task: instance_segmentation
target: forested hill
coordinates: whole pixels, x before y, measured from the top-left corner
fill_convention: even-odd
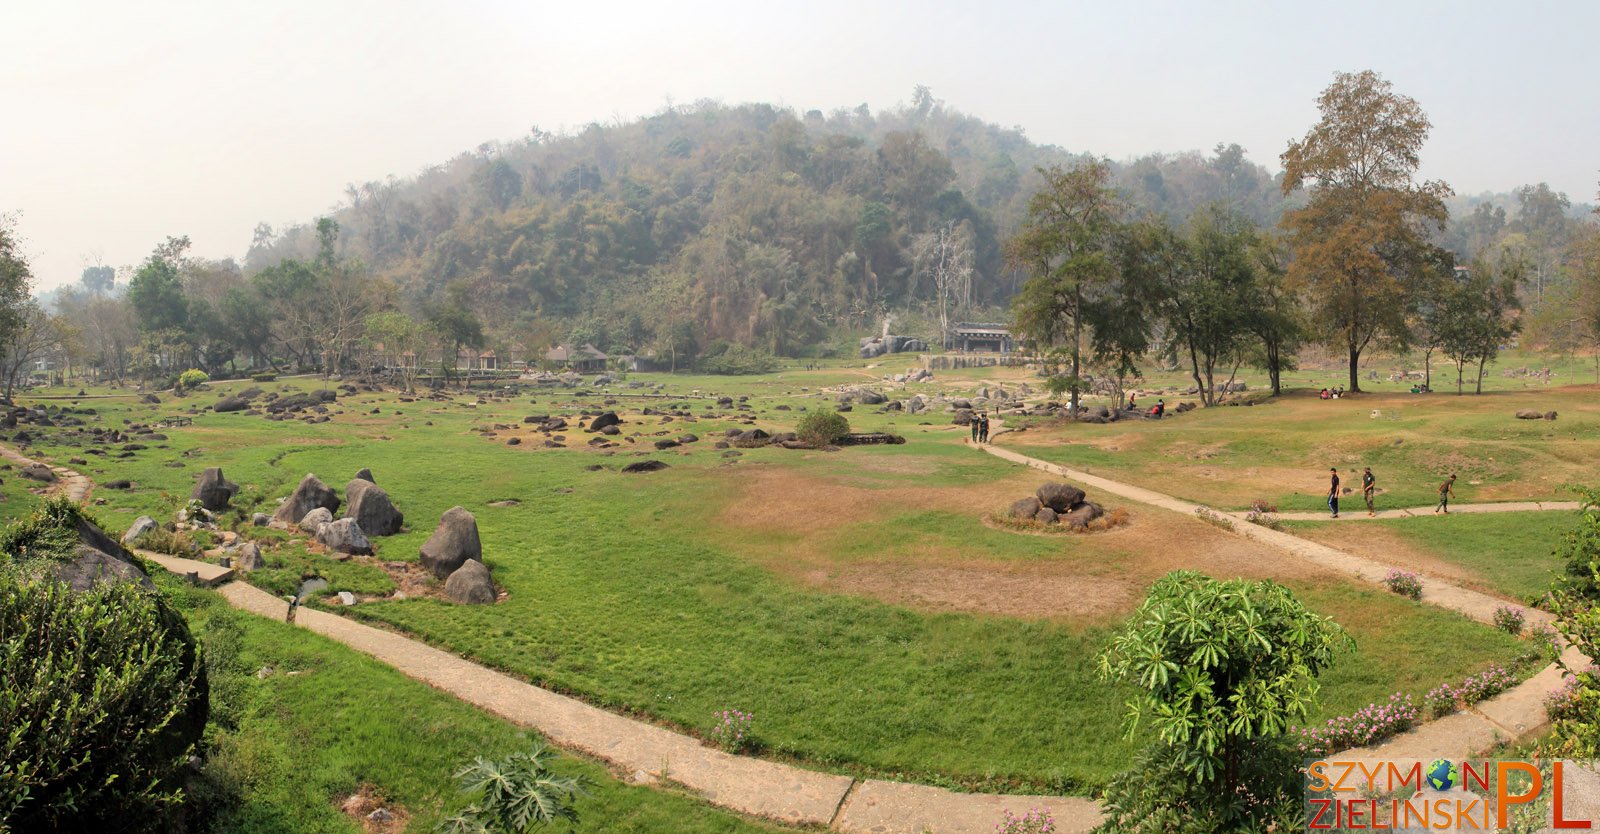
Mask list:
[[[340,225],[339,248],[397,286],[406,304],[422,306],[447,294],[465,299],[489,329],[531,343],[577,337],[604,347],[645,348],[671,328],[690,328],[701,343],[723,339],[797,356],[845,330],[872,328],[883,313],[930,313],[937,297],[927,264],[941,252],[970,255],[971,275],[954,291],[957,316],[997,315],[1024,277],[1005,270],[1000,244],[1020,223],[1040,165],[1074,162],[1074,152],[1031,143],[1023,134],[947,109],[920,88],[911,105],[890,111],[851,110],[799,112],[769,105],[695,104],[616,126],[593,125],[569,137],[534,133],[523,141],[482,147],[408,179],[352,186],[334,218]],[[1242,148],[1220,145],[1215,152],[1156,156],[1116,165],[1118,183],[1137,207],[1180,221],[1205,202],[1224,200],[1265,225],[1275,223],[1283,202],[1272,173],[1244,159]],[[248,271],[316,253],[317,232],[309,222],[277,234],[261,226],[247,260]]]

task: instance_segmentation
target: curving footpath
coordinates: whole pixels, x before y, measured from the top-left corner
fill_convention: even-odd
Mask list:
[[[9,446],[0,444],[0,457],[18,466],[24,467],[37,464],[46,466],[54,472],[58,480],[45,486],[48,494],[62,493],[72,501],[81,503],[87,499],[93,487],[91,479],[84,475],[69,468],[45,463],[31,459]]]
[[[1503,742],[1520,740],[1543,730],[1549,723],[1542,703],[1547,694],[1561,685],[1564,672],[1561,664],[1578,669],[1589,662],[1578,650],[1569,647],[1561,658],[1516,687],[1471,708],[1422,725],[1372,747],[1343,751],[1329,757],[1343,760],[1425,762],[1441,756],[1460,758],[1481,754]],[[1048,472],[1111,494],[1192,517],[1205,511],[1224,519],[1229,532],[1378,585],[1394,567],[1287,533],[1226,517],[1208,507],[1157,492],[1026,456],[1011,450],[985,444],[971,444],[1002,459]],[[1495,609],[1514,603],[1434,578],[1424,578],[1422,600],[1491,625]],[[1555,619],[1547,612],[1530,608],[1525,615],[1530,626],[1549,625]]]

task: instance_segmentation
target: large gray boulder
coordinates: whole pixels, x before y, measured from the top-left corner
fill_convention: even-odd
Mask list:
[[[317,529],[316,540],[330,549],[340,553],[355,555],[372,555],[374,551],[369,540],[355,520],[351,518],[342,518],[322,525]]]
[[[357,478],[349,482],[345,488],[347,502],[346,517],[354,519],[364,532],[373,536],[389,536],[400,532],[403,524],[403,516],[394,506],[386,492],[370,480]]]
[[[356,472],[354,478],[374,483],[375,483],[375,479],[370,469],[364,467]]]
[[[332,513],[326,507],[315,507],[301,518],[297,523],[300,529],[313,535],[317,534],[322,526],[333,521]]]
[[[54,483],[57,479],[56,473],[47,466],[39,463],[34,463],[24,466],[20,471],[21,476],[26,478],[44,483]]]
[[[136,544],[138,540],[147,534],[156,530],[159,525],[152,517],[146,515],[136,518],[122,537],[122,543],[127,544]]]
[[[226,480],[221,469],[217,467],[208,467],[199,475],[190,496],[191,500],[198,500],[206,510],[216,512],[228,508],[232,498],[239,490],[238,485]]]
[[[251,571],[260,569],[265,566],[265,561],[258,545],[253,542],[246,542],[237,547],[233,562],[235,568],[242,571]]]
[[[1064,514],[1083,501],[1085,497],[1084,491],[1067,484],[1055,482],[1051,482],[1040,486],[1036,492],[1036,496],[1041,504],[1050,508],[1059,514]]]
[[[466,562],[471,560],[482,561],[482,551],[477,524],[473,515],[462,507],[456,506],[445,512],[434,532],[421,548],[421,564],[439,578],[447,578]]]
[[[607,411],[595,417],[590,423],[589,430],[597,432],[609,427],[620,425],[622,421],[614,411]]]
[[[1040,501],[1034,497],[1029,497],[1013,502],[1008,514],[1014,519],[1025,520],[1034,518],[1042,506]]]
[[[323,483],[313,474],[307,474],[287,499],[278,508],[274,515],[274,521],[286,526],[293,526],[308,513],[317,508],[325,508],[331,513],[337,511],[341,503],[337,494]]]
[[[1071,527],[1082,528],[1103,515],[1103,509],[1100,505],[1090,502],[1080,502],[1065,513],[1060,515],[1060,522]]]
[[[448,598],[458,603],[469,604],[486,604],[495,602],[496,596],[489,569],[480,561],[468,560],[450,574],[445,584],[445,593]]]
[[[1034,516],[1034,520],[1040,523],[1047,524],[1055,524],[1058,519],[1058,515],[1055,511],[1048,507],[1041,507]]]
[[[58,579],[77,591],[87,591],[95,585],[106,582],[131,582],[146,588],[154,588],[153,584],[140,568],[129,559],[120,558],[81,543],[75,550],[73,558],[55,565],[55,571]]]

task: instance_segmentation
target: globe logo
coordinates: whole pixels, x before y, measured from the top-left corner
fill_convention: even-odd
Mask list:
[[[1440,758],[1433,761],[1427,766],[1424,777],[1427,784],[1436,790],[1445,791],[1461,783],[1459,765],[1448,760]]]

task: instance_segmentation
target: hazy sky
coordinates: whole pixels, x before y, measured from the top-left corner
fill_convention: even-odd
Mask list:
[[[1339,70],[1375,69],[1421,103],[1435,125],[1422,172],[1468,194],[1546,180],[1578,202],[1594,200],[1600,170],[1600,103],[1593,62],[1600,3],[1361,2],[1293,3],[767,2],[540,3],[345,1],[79,3],[67,0],[0,1],[0,212],[15,212],[42,289],[77,280],[85,263],[136,264],[166,235],[190,234],[200,256],[243,256],[256,222],[301,223],[337,204],[347,183],[411,174],[488,140],[647,115],[673,100],[769,101],[801,109],[895,105],[922,83],[951,106],[999,124],[1022,126],[1033,140],[1120,158],[1239,142],[1253,159],[1277,171],[1277,155],[1317,119],[1313,100]]]

